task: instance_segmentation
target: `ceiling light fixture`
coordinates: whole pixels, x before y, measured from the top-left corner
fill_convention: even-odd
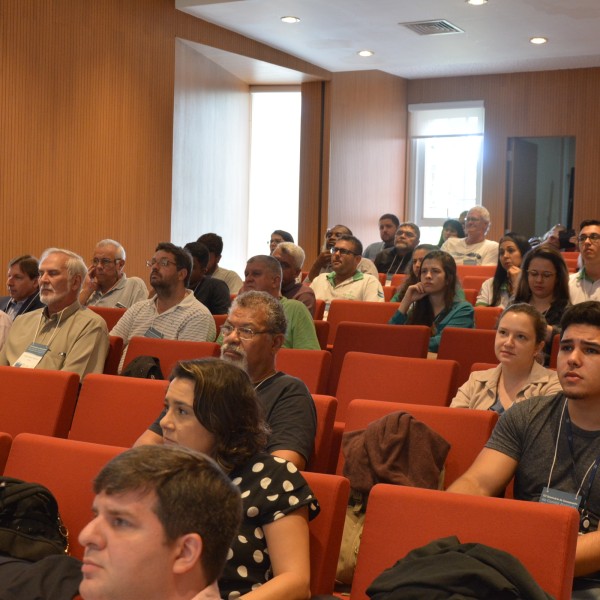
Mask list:
[[[539,45],[547,43],[547,38],[543,37],[533,37],[528,41],[533,44]]]
[[[374,52],[369,50],[362,50],[356,53],[362,57],[369,57],[374,55]]]
[[[486,4],[489,1],[487,0],[466,0],[467,3],[471,5],[478,6]]]
[[[282,18],[281,16],[281,21],[285,23],[291,24],[300,22],[300,18],[293,16],[283,16]]]

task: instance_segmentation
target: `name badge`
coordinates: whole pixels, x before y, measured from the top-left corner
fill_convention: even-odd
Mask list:
[[[385,287],[388,287],[392,285],[392,275],[388,273],[386,276]]]
[[[160,339],[164,338],[164,335],[159,331],[152,326],[148,328],[144,334],[144,337],[155,338]]]
[[[49,347],[45,345],[37,343],[32,343],[27,348],[12,366],[22,368],[35,369],[49,349]]]
[[[581,496],[576,494],[554,489],[552,488],[544,487],[540,497],[539,502],[544,503],[554,504],[571,507],[578,510],[581,502]]]

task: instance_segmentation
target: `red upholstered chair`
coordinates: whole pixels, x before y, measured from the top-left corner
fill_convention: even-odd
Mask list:
[[[320,394],[326,392],[329,375],[331,359],[331,354],[325,350],[288,349],[283,348],[278,351],[276,358],[276,365],[277,369],[302,380],[306,385],[310,392]]]
[[[389,303],[396,292],[396,287],[392,286],[385,286],[384,288],[383,286],[384,298],[385,302]]]
[[[494,276],[497,265],[457,265],[457,276],[464,288],[464,277],[469,276],[484,276],[486,279]]]
[[[392,277],[391,281],[391,285],[397,288],[401,286],[402,282],[403,283],[407,276],[404,272],[399,274],[394,274]]]
[[[12,436],[9,434],[4,432],[0,432],[0,475],[4,474],[5,465],[9,454],[12,443]]]
[[[484,329],[471,329],[447,327],[442,332],[437,358],[442,359],[456,360],[459,364],[459,374],[457,382],[458,386],[462,385],[469,377],[471,366],[474,362],[498,363],[494,350],[495,331]]]
[[[126,447],[131,447],[136,440],[160,414],[163,407],[168,382],[164,381],[95,374],[90,374],[84,378],[68,439]]]
[[[503,311],[503,307],[492,307],[474,306],[474,313],[475,329],[490,329],[495,330],[497,325],[498,318]]]
[[[344,358],[348,351],[357,351],[376,354],[422,358],[427,357],[429,340],[431,333],[430,328],[422,325],[394,325],[353,322],[342,322],[338,327],[332,354],[328,393],[335,396]],[[391,303],[380,303],[382,307]]]
[[[477,363],[473,363],[471,366],[471,370],[470,372],[486,370],[493,368],[497,366],[497,364],[492,363],[488,363],[478,362]]]
[[[0,368],[0,389],[2,389],[2,399],[0,403],[0,429],[13,436],[23,432],[27,432],[60,437],[66,437],[70,428],[79,389],[79,376],[73,372],[36,369],[28,369],[4,366]]]
[[[4,475],[42,484],[49,488],[56,497],[61,516],[69,532],[70,554],[81,559],[84,551],[77,539],[79,532],[92,518],[91,508],[93,499],[92,482],[102,467],[112,458],[122,452],[125,448],[95,444],[31,434],[20,434],[14,439],[6,465]]]
[[[109,375],[117,375],[120,361],[123,349],[123,339],[117,336],[109,336],[109,348],[105,362],[103,373]]]
[[[386,281],[386,274],[384,273],[378,273],[379,282],[380,282],[382,286],[384,286]]]
[[[557,362],[558,354],[560,347],[560,334],[555,334],[552,341],[550,360],[549,367],[553,369],[557,369]]]
[[[319,502],[321,509],[320,514],[309,523],[310,547],[311,595],[331,594],[333,590],[338,559],[350,487],[347,479],[339,476],[308,472],[302,473]]]
[[[578,512],[572,508],[554,505],[478,496],[470,496],[435,490],[379,484],[371,490],[350,600],[367,600],[366,589],[378,575],[412,550],[442,537],[457,536],[462,543],[477,542],[505,551],[520,560],[539,585],[553,597],[562,600],[570,599],[579,519]]]
[[[323,318],[326,304],[324,300],[320,299],[316,299],[315,302],[315,309],[313,317],[314,320],[322,320]]]
[[[119,308],[96,306],[89,306],[88,308],[100,316],[104,319],[107,325],[109,333],[123,315],[127,309],[123,308]]]
[[[493,411],[483,411],[424,405],[386,402],[358,399],[351,402],[346,416],[345,431],[352,431],[365,428],[369,423],[391,413],[400,411],[409,413],[442,436],[451,446],[445,465],[444,486],[448,487],[469,468],[487,441],[498,419],[498,415]],[[340,475],[343,471],[343,457],[340,453],[336,471]]]
[[[228,316],[227,314],[223,314],[219,315],[213,315],[213,320],[214,318],[216,328],[217,336],[219,336],[220,331],[220,327],[224,324]]]
[[[483,284],[489,277],[482,275],[467,275],[463,278],[462,285],[465,288],[477,290],[478,294]]]
[[[474,306],[475,305],[477,296],[480,290],[465,288],[463,292],[465,296],[465,300]]]
[[[307,470],[313,472],[327,473],[329,468],[329,464],[332,448],[333,431],[337,407],[338,403],[336,398],[327,395],[313,394],[312,397],[315,405],[317,420],[317,426],[313,453],[308,463]]]
[[[145,355],[153,356],[159,358],[163,375],[167,378],[171,372],[176,363],[181,360],[189,360],[197,358],[216,357],[220,357],[220,346],[214,342],[200,342],[139,337],[136,336],[131,339],[126,351],[126,356],[123,367],[126,367],[136,356]]]
[[[330,327],[329,321],[321,320],[313,320],[317,337],[321,350],[327,350],[328,346],[328,342]]]

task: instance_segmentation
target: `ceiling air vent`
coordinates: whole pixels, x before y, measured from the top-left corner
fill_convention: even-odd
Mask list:
[[[398,24],[411,30],[420,35],[436,35],[445,34],[464,33],[464,31],[449,22],[445,20],[432,20],[428,21],[413,22],[403,23]]]

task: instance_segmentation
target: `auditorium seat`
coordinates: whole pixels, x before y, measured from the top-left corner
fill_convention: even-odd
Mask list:
[[[315,319],[313,322],[314,324],[316,333],[320,348],[323,350],[327,350],[328,346],[328,342],[330,327],[329,321]]]
[[[0,475],[3,475],[6,463],[10,450],[12,443],[12,436],[5,432],[0,432]]]
[[[89,309],[97,314],[102,317],[106,321],[107,326],[109,333],[126,311],[127,309],[123,308],[119,308],[96,306],[88,306]]]
[[[475,329],[489,329],[496,330],[498,319],[504,309],[501,307],[474,306],[474,313]]]
[[[462,284],[463,288],[474,289],[479,293],[484,282],[490,278],[485,275],[466,275],[463,277]]]
[[[318,394],[311,394],[315,405],[317,421],[317,426],[313,453],[308,463],[307,470],[313,472],[327,473],[332,449],[333,430],[338,402],[337,399],[331,396]]]
[[[315,299],[315,309],[313,317],[314,320],[322,320],[323,318],[326,304],[324,300],[320,299]]]
[[[385,286],[384,288],[383,286],[384,298],[385,302],[389,303],[396,292],[396,288],[392,286]]]
[[[330,369],[331,359],[331,354],[325,350],[310,350],[302,349],[282,348],[277,353],[275,358],[277,370],[282,371],[287,374],[299,378],[304,382],[311,393],[322,394],[326,393]]]
[[[483,276],[487,278],[493,277],[496,269],[498,265],[466,265],[459,264],[457,267],[457,276],[459,281],[464,285],[463,281],[465,276]]]
[[[105,361],[103,373],[109,375],[117,375],[123,348],[123,339],[117,336],[109,336],[109,347],[106,359]]]

